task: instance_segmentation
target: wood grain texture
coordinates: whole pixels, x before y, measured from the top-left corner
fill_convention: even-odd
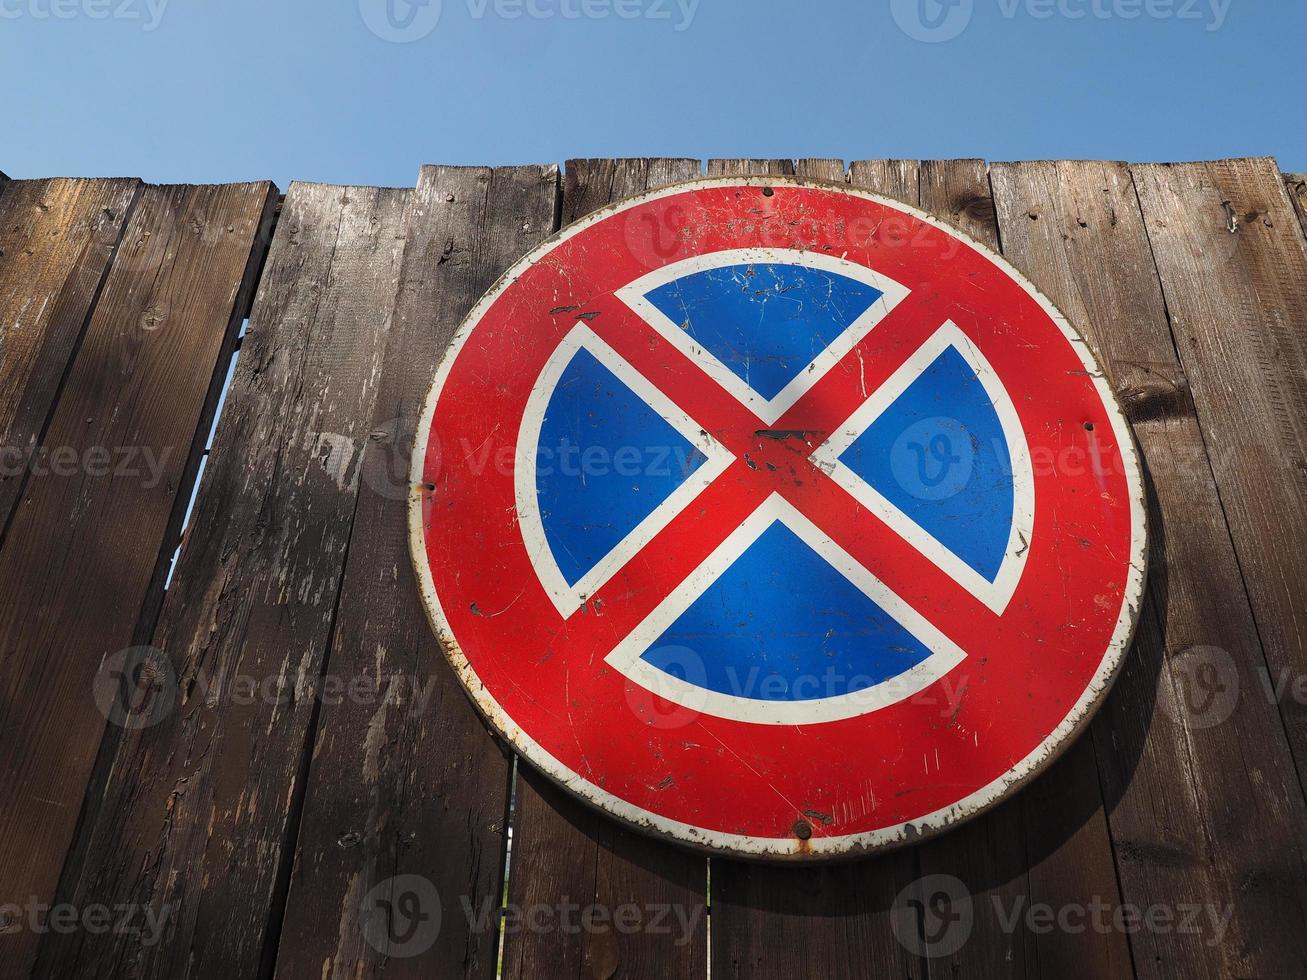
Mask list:
[[[1304,233],[1307,234],[1307,173],[1293,173],[1284,175],[1287,190],[1304,228]]]
[[[509,885],[509,906],[524,909],[598,906],[609,918],[621,907],[636,908],[640,917],[633,928],[618,930],[610,925],[589,930],[537,932],[519,928],[504,935],[504,976],[509,977],[569,976],[601,978],[703,977],[706,973],[707,941],[707,860],[675,846],[629,830],[572,798],[524,762],[519,762]],[[565,225],[600,207],[652,189],[699,176],[698,161],[678,159],[574,160],[567,163],[563,207]]]
[[[801,177],[842,184],[847,182],[848,176],[843,160],[824,158],[805,158],[795,161],[794,168],[795,174]]]
[[[1274,160],[1263,158],[1200,164],[1138,166],[1133,173],[1170,318],[1175,345],[1190,388],[1261,643],[1302,782],[1307,769],[1307,700],[1292,693],[1307,675],[1307,458],[1307,259],[1302,231]]]
[[[234,336],[258,265],[254,252],[274,194],[270,184],[151,188],[143,191],[67,377],[46,434],[46,445],[56,447],[49,470],[28,480],[10,527],[0,568],[0,743],[7,747],[0,770],[0,865],[5,869],[1,902],[50,901],[72,838],[106,720],[97,704],[97,672],[104,660],[138,640],[138,623],[187,500],[179,490],[193,474],[215,395],[217,370]],[[21,930],[7,948],[0,975],[27,975],[40,937]]]
[[[93,307],[141,185],[136,179],[90,180],[57,179],[13,182],[0,194],[0,453],[0,532],[6,526],[32,466],[41,467],[49,462],[35,452],[59,389]]]
[[[1132,423],[1153,487],[1151,567],[1145,609],[1128,665],[1092,729],[1099,773],[1111,808],[1110,821],[1123,897],[1130,905],[1201,905],[1232,916],[1225,943],[1208,920],[1200,941],[1172,930],[1142,930],[1130,938],[1140,976],[1274,976],[1300,973],[1301,939],[1292,923],[1302,919],[1302,888],[1285,883],[1302,880],[1303,803],[1285,737],[1273,703],[1256,695],[1235,701],[1205,706],[1204,692],[1196,686],[1208,664],[1234,672],[1230,682],[1245,692],[1265,690],[1268,677],[1183,370],[1177,358],[1149,243],[1129,172],[1124,165],[1107,163],[1042,163],[995,166],[993,176],[1006,250],[1028,266],[1034,279],[1085,334]],[[1239,742],[1247,736],[1260,747],[1251,759]],[[1205,646],[1233,652],[1233,659],[1207,654]]]
[[[140,904],[167,916],[165,932],[153,943],[138,935],[49,935],[41,964],[44,976],[225,977],[257,975],[266,952],[270,911],[281,902],[290,866],[286,840],[302,788],[307,746],[359,486],[358,449],[367,437],[397,280],[408,192],[295,184],[286,200],[185,545],[154,636],[171,700],[154,725],[124,732],[96,818],[86,829],[87,859],[71,893],[74,903]]]
[[[789,175],[793,175],[795,171],[794,161],[783,159],[710,159],[707,164],[707,176]]]
[[[849,168],[849,182],[853,186],[871,191],[917,207],[920,200],[920,163],[915,160],[861,160],[852,162]]]
[[[986,164],[981,160],[924,160],[916,168],[921,206],[930,213],[995,250],[1000,250],[995,213],[995,205]]]
[[[770,978],[819,977],[835,980],[859,980],[870,977],[920,978],[925,974],[920,961],[893,937],[893,898],[916,878],[910,851],[902,850],[857,862],[806,867],[786,867],[713,859],[712,864],[712,978]]]
[[[555,166],[510,168],[423,167],[410,213],[400,286],[369,435],[361,447],[361,485],[327,673],[345,680],[367,678],[377,696],[322,704],[277,964],[280,977],[494,977],[512,760],[503,746],[485,729],[435,640],[419,598],[407,545],[409,466],[419,413],[439,362],[462,318],[501,273],[552,231],[559,192]],[[439,933],[405,947],[400,926],[388,933],[363,900],[379,889],[402,910],[402,891],[415,879],[430,883],[441,904]],[[435,915],[436,909],[419,907],[433,892],[417,889],[415,915]]]

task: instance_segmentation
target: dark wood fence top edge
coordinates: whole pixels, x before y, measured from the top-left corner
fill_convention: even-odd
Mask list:
[[[979,156],[941,157],[937,160],[958,163],[979,163],[985,166],[1043,163],[1098,163],[1134,167],[1150,166],[1167,167],[1208,164],[1235,161],[1269,161],[1280,169],[1275,154],[1250,154],[1245,156],[1156,161],[1097,158],[1069,158],[1043,157],[1023,159],[989,159]],[[443,163],[420,163],[418,172],[430,167],[439,167],[447,169],[484,170],[531,166],[554,167],[561,176],[575,165],[603,160],[648,159],[643,157],[586,156],[566,158],[562,163],[503,162],[491,164]],[[207,186],[203,183],[171,182],[167,181],[156,183],[140,178],[108,177],[101,175],[46,175],[38,177],[13,177],[0,170],[0,185],[8,181],[138,179],[149,186],[170,187]],[[291,179],[287,185],[327,186],[366,189],[397,190],[412,189],[412,185],[377,185],[352,181],[310,180]],[[842,164],[846,177],[853,163],[872,159],[890,162],[926,159],[905,157],[824,157],[808,155],[789,157],[791,161],[820,159]],[[678,156],[659,159],[698,163],[701,176],[708,176],[708,166],[713,157]],[[237,186],[276,182],[269,178],[255,178],[246,180],[218,181],[213,183]],[[1286,178],[1299,181],[1307,181],[1307,172],[1280,170]]]

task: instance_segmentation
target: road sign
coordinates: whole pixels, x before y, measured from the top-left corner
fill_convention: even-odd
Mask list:
[[[715,852],[772,858],[839,857],[921,839],[987,808],[1045,767],[1085,724],[1110,687],[1131,637],[1142,593],[1146,530],[1138,459],[1126,422],[1083,340],[1036,289],[998,256],[920,212],[844,187],[780,178],[719,178],[674,186],[590,215],[525,257],[474,307],[439,368],[418,429],[410,537],[425,603],[442,647],[486,719],[529,761],[579,797],[636,826]]]

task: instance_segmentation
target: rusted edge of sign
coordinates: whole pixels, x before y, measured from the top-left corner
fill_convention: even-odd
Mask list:
[[[475,305],[461,323],[439,365],[419,416],[410,475],[409,526],[410,552],[426,615],[441,647],[473,703],[488,725],[539,771],[577,798],[639,831],[713,855],[755,860],[782,861],[847,860],[920,842],[986,812],[1040,775],[1081,735],[1109,693],[1123,665],[1139,622],[1148,568],[1148,517],[1138,445],[1119,403],[1085,338],[1035,285],[1000,254],[951,225],[907,204],[841,184],[786,175],[702,178],[671,185],[606,206],[555,233],[507,270]],[[1013,278],[1050,316],[1077,353],[1104,403],[1120,448],[1130,499],[1132,530],[1127,579],[1113,637],[1091,682],[1063,720],[1031,753],[997,779],[954,804],[905,824],[851,835],[808,838],[760,838],[705,830],[646,811],[600,789],[560,762],[519,727],[483,685],[457,643],[436,594],[426,554],[423,497],[434,489],[423,482],[426,449],[438,398],[461,348],[494,301],[527,269],[569,238],[608,217],[653,200],[708,188],[777,186],[809,187],[852,195],[906,213],[963,241]]]

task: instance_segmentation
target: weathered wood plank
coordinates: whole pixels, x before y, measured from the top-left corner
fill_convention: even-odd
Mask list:
[[[1307,173],[1297,173],[1295,174],[1285,174],[1286,187],[1303,226],[1305,235],[1307,232]]]
[[[1027,944],[1022,936],[1003,930],[994,912],[996,901],[1007,907],[1030,892],[1025,875],[1026,831],[1021,803],[1015,801],[915,849],[913,860],[921,891],[916,908],[908,909],[923,941],[924,972],[929,975],[950,971],[963,974],[1005,972],[1014,977],[1027,976]],[[954,204],[951,185],[964,186],[967,198],[989,198],[989,179],[984,161],[931,161],[889,160],[855,163],[854,177],[863,185],[937,215],[956,219],[960,211]],[[969,221],[964,230],[989,247],[998,249],[998,238],[991,207],[989,221]],[[954,902],[971,901],[971,922],[957,951],[950,951],[958,925],[949,926],[949,917],[960,913]],[[938,909],[939,920],[926,921],[927,908]]]
[[[1303,236],[1275,161],[1263,158],[1202,164],[1139,166],[1133,172],[1170,317],[1175,344],[1188,381],[1262,646],[1302,783],[1307,771],[1307,699],[1294,696],[1294,684],[1307,676],[1307,602],[1303,602],[1307,570],[1307,260]]]
[[[1153,490],[1151,571],[1145,610],[1127,667],[1092,730],[1098,768],[1107,798],[1123,899],[1134,907],[1191,905],[1233,916],[1223,938],[1210,918],[1200,918],[1198,935],[1148,928],[1131,937],[1140,976],[1288,976],[1303,972],[1304,841],[1307,816],[1281,722],[1272,701],[1261,696],[1269,680],[1184,371],[1177,356],[1153,257],[1129,171],[1124,165],[1107,163],[1040,163],[996,166],[993,177],[1006,250],[1027,264],[1037,282],[1084,332],[1127,412],[1147,464]],[[1209,666],[1246,696],[1228,701],[1200,688]]]
[[[795,171],[794,161],[781,159],[709,159],[707,166],[707,176],[787,175],[793,175]]]
[[[809,867],[775,866],[713,859],[712,864],[712,978],[771,978],[818,977],[836,980],[888,977],[919,978],[926,974],[917,957],[893,938],[893,897],[916,877],[909,849],[852,863]]]
[[[73,934],[48,936],[41,965],[43,976],[228,977],[257,975],[268,948],[270,911],[280,903],[290,868],[288,840],[307,765],[307,749],[359,484],[358,454],[371,418],[403,245],[403,214],[410,192],[297,184],[287,196],[185,545],[154,636],[163,700],[150,725],[124,732],[97,813],[85,832],[87,858],[71,892],[74,904],[145,905],[168,917],[162,936]]]
[[[806,158],[795,161],[795,173],[799,176],[812,179],[824,180],[836,183],[847,183],[848,175],[843,161],[838,159],[820,158]]]
[[[1086,977],[1131,975],[1129,951],[1124,934],[1061,930],[1035,932],[1011,917],[1011,911],[1046,905],[1054,909],[1082,907],[1096,901],[1115,911],[1120,902],[1091,743],[1082,738],[1028,789],[990,813],[921,846],[919,860],[923,876],[943,875],[959,880],[971,897],[972,925],[969,938],[955,953],[930,962],[931,974]],[[982,160],[923,161],[918,169],[921,206],[997,251],[1000,238],[988,171]],[[1039,271],[1040,255],[1004,253],[1028,275]]]
[[[50,461],[36,449],[54,404],[58,389],[78,344],[141,185],[136,179],[92,180],[57,179],[13,182],[0,197],[0,453],[0,529],[6,527],[31,467],[45,468]]]
[[[1191,451],[1194,465],[1202,459],[1201,439],[1191,415],[1186,418],[1183,374],[1175,360],[1151,256],[1127,170],[1119,164],[1037,164],[995,166],[993,180],[1006,250],[1082,330],[1130,414],[1166,514],[1192,513],[1184,537],[1209,549],[1208,536],[1193,532],[1197,527],[1212,528],[1211,514],[1203,512],[1202,484],[1190,472],[1165,465]],[[1093,729],[1099,773],[1108,798],[1122,897],[1131,907],[1219,900],[1222,882],[1208,879],[1205,864],[1216,859],[1206,851],[1194,784],[1209,779],[1237,781],[1224,771],[1191,772],[1190,742],[1204,738],[1161,715],[1150,722],[1164,641],[1155,612],[1157,601],[1167,602],[1167,577],[1184,575],[1171,590],[1168,614],[1185,633],[1195,614],[1183,597],[1192,593],[1196,568],[1180,568],[1177,554],[1167,555],[1164,527],[1154,512],[1152,591],[1127,668]],[[1216,943],[1195,943],[1191,937],[1146,929],[1131,938],[1140,975],[1201,975],[1221,959]],[[1094,771],[1094,757],[1082,760],[1085,771]]]
[[[2,903],[50,902],[72,838],[107,716],[97,706],[100,663],[136,641],[149,586],[165,560],[187,499],[179,490],[196,466],[216,392],[217,368],[228,353],[254,280],[260,231],[271,209],[274,188],[265,183],[206,187],[152,187],[143,191],[67,377],[46,434],[46,444],[58,448],[48,472],[32,475],[14,515],[0,564],[0,742],[7,747],[0,769],[0,864],[4,867]],[[10,939],[0,974],[27,975],[40,935],[26,928]]]
[[[917,957],[893,937],[893,898],[917,876],[912,850],[904,849],[887,855],[842,866],[781,867],[722,859],[712,860],[712,976],[720,978],[786,978],[798,976],[841,978],[894,976],[916,978],[925,974]],[[798,176],[832,180],[835,168],[828,161],[804,161],[796,167]],[[867,166],[854,163],[849,177],[856,185]],[[775,161],[765,172],[784,173],[787,161]],[[737,172],[756,173],[750,161]],[[860,184],[866,189],[884,193],[880,186]]]
[[[958,159],[954,160],[885,161],[891,168],[885,179],[892,182],[902,182],[906,188],[916,187],[916,198],[920,207],[932,215],[953,225],[994,251],[999,251],[1000,245],[987,163],[979,159]],[[897,172],[904,167],[908,168],[906,178],[898,177]]]
[[[527,977],[559,975],[644,978],[700,977],[706,974],[707,938],[707,862],[702,857],[627,829],[571,798],[524,762],[519,764],[509,887],[509,907],[521,910],[597,906],[606,919],[593,929],[537,931],[518,927],[504,936],[504,976]],[[699,161],[673,159],[569,160],[563,203],[566,224],[600,207],[652,189],[699,176]],[[611,925],[613,913],[624,907],[638,909],[640,918],[630,928],[616,929]],[[571,911],[572,920],[579,923],[579,913]]]
[[[875,192],[916,207],[920,200],[920,163],[915,160],[862,160],[851,163],[849,170],[849,181],[851,185]]]
[[[495,976],[511,767],[508,751],[485,729],[441,652],[422,608],[408,553],[409,464],[418,416],[440,359],[467,311],[502,272],[552,231],[559,185],[555,166],[510,168],[423,167],[415,193],[399,289],[369,438],[360,446],[362,480],[327,674],[346,682],[366,677],[375,696],[323,703],[277,962],[281,977],[491,977]],[[363,898],[379,891],[400,910],[433,917],[437,910],[421,905],[439,896],[439,929],[406,935],[400,922],[389,933]]]
[[[921,205],[927,211],[995,250],[999,250],[994,202],[987,168],[983,160],[925,160],[917,167],[917,180]]]

